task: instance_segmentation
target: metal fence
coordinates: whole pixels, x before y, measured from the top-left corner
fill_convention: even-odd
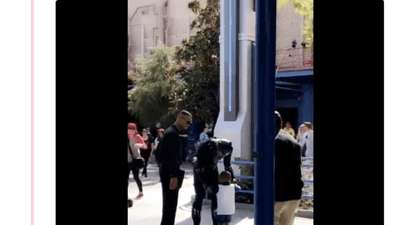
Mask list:
[[[278,49],[276,52],[276,68],[278,72],[281,71],[300,70],[309,69],[313,69],[313,54],[310,50],[306,50],[302,48],[291,48],[289,49]]]
[[[303,199],[313,199],[313,158],[311,157],[302,157],[302,170],[301,168],[302,175],[302,179],[304,183],[302,198]],[[233,161],[232,164],[237,165],[247,165],[254,166],[254,162],[252,161]],[[241,194],[254,194],[254,190],[238,190],[240,191],[236,191],[236,193]],[[236,180],[237,179],[249,179],[253,180],[255,176],[249,176],[235,175]],[[223,161],[219,161],[219,163],[223,164]]]

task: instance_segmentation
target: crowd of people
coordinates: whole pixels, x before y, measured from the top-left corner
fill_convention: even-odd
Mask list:
[[[153,128],[149,129],[144,128],[141,135],[138,133],[137,127],[135,123],[129,123],[128,126],[128,174],[127,178],[129,187],[129,180],[130,172],[132,171],[134,179],[135,180],[139,190],[139,194],[137,195],[136,199],[140,199],[143,195],[143,186],[139,176],[140,169],[142,169],[142,176],[147,178],[147,168],[149,160],[154,154],[154,152],[157,147],[159,141],[164,133],[160,123],[157,123],[155,133]],[[133,203],[133,200],[128,198],[128,206],[131,207]]]
[[[154,155],[159,168],[159,174],[162,190],[162,212],[161,225],[172,225],[175,221],[179,190],[182,184],[185,171],[181,170],[182,156],[180,135],[189,133],[189,129],[192,122],[192,115],[184,110],[179,113],[175,122],[164,131],[160,123],[142,131],[142,136],[138,133],[136,125],[132,123],[128,123],[128,181],[131,170],[139,190],[138,199],[143,196],[143,189],[139,174],[139,170],[143,167],[142,176],[147,177],[147,166],[149,159]],[[275,196],[274,219],[276,225],[293,225],[295,212],[300,202],[304,185],[301,172],[301,157],[313,157],[313,127],[311,123],[307,122],[300,125],[297,136],[290,123],[285,123],[285,128],[279,112],[275,111]],[[202,201],[206,193],[211,196],[212,204],[212,215],[213,225],[229,225],[233,211],[222,213],[217,208],[227,202],[231,202],[233,198],[226,197],[226,199],[216,196],[227,196],[220,193],[229,190],[236,181],[231,166],[232,142],[225,139],[209,138],[206,133],[208,129],[204,129],[199,138],[199,145],[197,149],[198,159],[193,167],[194,176],[195,198],[192,208],[192,220],[195,225],[200,225]],[[225,171],[219,173],[216,165],[219,160],[223,160]],[[132,206],[132,200],[128,198],[128,207]]]
[[[312,123],[308,122],[305,122],[300,125],[298,129],[297,136],[295,133],[290,122],[286,122],[284,127],[283,130],[284,131],[294,137],[300,145],[301,149],[301,156],[304,157],[313,157],[313,127]]]

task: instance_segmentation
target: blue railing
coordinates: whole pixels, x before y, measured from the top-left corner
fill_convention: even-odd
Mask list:
[[[252,161],[233,161],[232,164],[239,165],[249,165],[254,166],[254,162]],[[254,190],[239,190],[235,192],[237,193],[242,194],[254,194]],[[238,179],[254,179],[254,176],[249,176],[235,175],[235,178]],[[313,195],[302,195],[302,199],[313,199]],[[303,164],[302,162],[302,167],[305,168],[313,168],[313,164]],[[304,183],[313,184],[313,180],[305,179],[303,177],[303,181]],[[313,158],[311,157],[305,158],[307,157],[302,157],[302,160],[313,160]],[[223,161],[219,161],[218,163],[223,164]]]

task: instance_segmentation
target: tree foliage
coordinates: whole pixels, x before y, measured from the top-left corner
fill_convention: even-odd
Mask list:
[[[177,72],[181,74],[184,79],[184,87],[177,93],[179,101],[176,101],[176,107],[178,110],[185,109],[192,113],[194,117],[211,124],[215,119],[219,112],[219,38],[220,30],[219,7],[219,0],[208,0],[206,7],[201,7],[198,0],[188,3],[188,8],[197,15],[197,19],[191,23],[191,28],[198,28],[197,34],[189,38],[189,40],[184,39],[181,46],[177,47],[175,56],[180,67]]]
[[[170,114],[171,102],[171,98],[179,87],[181,85],[175,80],[176,76],[174,70],[176,63],[173,57],[174,55],[174,47],[166,47],[160,44],[153,49],[153,53],[148,59],[140,58],[136,60],[138,70],[137,71],[141,78],[131,96],[131,103],[130,108],[132,108],[134,116],[138,118],[141,125],[146,126],[155,123],[159,121],[163,124],[170,124],[173,119],[173,115]]]

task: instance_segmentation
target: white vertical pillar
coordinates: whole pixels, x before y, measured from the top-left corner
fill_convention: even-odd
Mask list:
[[[226,15],[228,12],[227,2],[232,0],[221,0],[220,21],[221,21],[220,49],[220,111],[215,128],[214,133],[216,137],[225,138],[231,141],[234,147],[232,158],[239,157],[245,160],[252,160],[252,126],[251,128],[252,109],[251,105],[252,99],[252,83],[251,79],[252,75],[252,60],[253,56],[252,51],[252,46],[255,41],[255,14],[253,10],[253,0],[236,0],[239,11],[236,7],[238,17],[237,32],[235,33],[238,43],[235,55],[230,55],[236,60],[224,66],[228,56],[227,53],[233,51],[227,51],[226,47],[233,46],[226,43],[227,39],[226,26],[230,26]],[[237,106],[238,108],[236,118],[230,122],[225,118],[227,107],[227,102],[230,98],[227,98],[229,84],[226,78],[227,68],[232,68],[237,66],[236,76],[238,76],[237,80],[238,84],[232,93],[236,93],[238,98]],[[239,171],[235,165],[234,173],[239,175]],[[233,19],[231,22],[235,22]]]

